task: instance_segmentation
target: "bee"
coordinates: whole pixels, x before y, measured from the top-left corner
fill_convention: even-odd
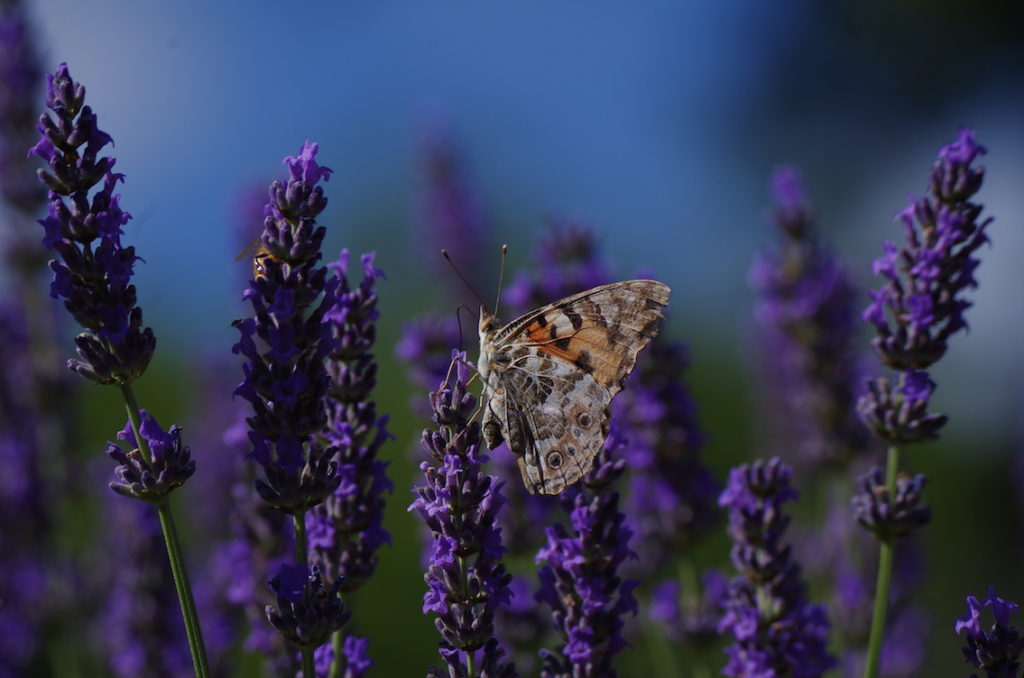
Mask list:
[[[252,262],[252,273],[255,280],[266,278],[266,273],[265,260],[279,260],[271,254],[263,243],[261,234],[240,251],[235,257],[235,261],[251,258]]]

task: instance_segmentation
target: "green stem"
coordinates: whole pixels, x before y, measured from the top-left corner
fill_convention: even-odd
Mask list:
[[[293,521],[295,532],[295,554],[296,562],[308,571],[308,550],[305,517],[305,511],[293,515]],[[314,649],[305,647],[300,649],[302,668],[304,678],[316,678],[314,659]]]
[[[864,678],[877,678],[880,666],[880,659],[885,627],[892,570],[893,552],[893,542],[889,540],[881,543],[875,599],[864,674]],[[889,502],[894,502],[896,494],[896,479],[899,463],[899,447],[889,446],[887,458],[886,483]]]
[[[344,637],[342,631],[338,630],[332,636],[332,640],[333,658],[329,674],[329,678],[341,678],[342,674],[342,661],[344,645]]]
[[[174,582],[180,605],[194,667],[196,678],[208,678],[210,674],[200,625],[183,555],[169,502],[165,500],[157,508]],[[129,419],[140,453],[147,462],[152,461],[152,454],[147,441],[141,436],[140,429],[141,423],[137,401],[131,386],[126,384],[121,386]]]

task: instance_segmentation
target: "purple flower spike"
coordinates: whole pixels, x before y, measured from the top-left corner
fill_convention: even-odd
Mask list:
[[[340,596],[341,581],[337,578],[329,589],[325,587],[318,567],[307,568],[303,565],[283,564],[269,584],[277,597],[277,605],[266,607],[267,619],[285,638],[299,648],[314,649],[326,643],[332,634],[340,629],[348,622],[351,613],[343,606]]]
[[[117,435],[118,439],[127,442],[131,449],[126,451],[114,443],[108,443],[107,454],[118,463],[114,473],[119,482],[111,482],[109,487],[119,494],[155,504],[162,503],[174,489],[182,485],[195,472],[195,461],[191,459],[190,450],[181,443],[180,429],[174,425],[166,433],[153,418],[143,408],[140,412],[141,418],[140,434],[145,439],[151,454],[151,459],[147,461],[141,454],[130,420]]]
[[[46,103],[53,113],[41,116],[38,128],[43,138],[29,151],[47,161],[50,170],[38,170],[39,177],[48,188],[49,216],[39,222],[46,232],[42,243],[58,257],[50,265],[54,273],[50,296],[64,299],[64,306],[85,330],[75,340],[80,360],[69,360],[68,367],[86,378],[105,384],[129,384],[144,372],[156,347],[152,329],[142,327],[142,311],[136,304],[136,289],[130,282],[136,258],[134,248],[121,246],[122,228],[131,216],[121,210],[115,188],[124,175],[113,173],[114,158],[97,156],[112,138],[98,129],[95,114],[84,104],[85,88],[71,79],[66,64],[61,64],[55,75],[47,75],[48,89]]]
[[[930,176],[929,194],[921,199],[910,198],[909,205],[896,216],[903,226],[907,243],[901,248],[886,242],[884,255],[874,263],[874,272],[884,278],[883,287],[870,293],[872,302],[861,316],[878,332],[872,344],[883,364],[908,374],[901,381],[899,392],[904,398],[894,397],[889,381],[868,385],[869,391],[857,405],[863,419],[877,435],[892,442],[914,442],[936,437],[946,418],[927,414],[927,401],[933,387],[924,371],[945,354],[950,336],[968,327],[963,314],[972,304],[960,297],[967,290],[977,287],[974,273],[979,263],[975,252],[988,241],[986,230],[993,219],[980,220],[982,206],[970,201],[982,185],[985,169],[971,165],[986,150],[975,142],[972,131],[961,128],[955,141],[941,149]]]
[[[926,481],[923,474],[919,474],[912,478],[900,474],[897,478],[895,499],[890,498],[889,491],[886,485],[884,471],[876,466],[858,479],[859,492],[853,496],[854,517],[861,526],[881,541],[890,541],[896,538],[905,536],[928,523],[931,516],[931,510],[922,504],[922,494]]]
[[[955,631],[957,635],[965,634],[966,645],[962,650],[967,662],[980,669],[984,670],[988,678],[1017,678],[1021,669],[1020,656],[1024,649],[1024,639],[1017,628],[1010,625],[1010,616],[1018,611],[1018,605],[1001,599],[995,594],[994,587],[989,587],[987,598],[981,603],[972,595],[967,596],[968,613],[956,620]],[[985,607],[991,607],[996,622],[987,630],[983,627],[980,620],[981,613]]]
[[[765,330],[766,352],[772,355],[771,365],[778,365],[777,377],[787,420],[794,422],[795,447],[802,458],[817,463],[842,463],[865,448],[868,436],[858,421],[854,409],[860,378],[853,341],[856,322],[855,290],[839,260],[819,240],[815,231],[813,215],[797,169],[782,165],[772,173],[772,192],[776,203],[774,221],[784,237],[776,252],[764,252],[758,256],[750,273],[750,282],[760,295],[756,316]]]
[[[3,3],[0,7],[0,195],[5,203],[23,216],[34,215],[45,200],[45,191],[34,178],[25,158],[25,148],[33,142],[35,135],[37,90],[42,77],[33,32],[27,17],[26,2],[15,1]],[[44,262],[37,257],[32,261],[31,270]]]
[[[496,519],[505,503],[499,479],[483,473],[482,466],[488,458],[481,452],[480,422],[470,420],[476,408],[476,400],[466,388],[469,374],[464,353],[453,352],[453,364],[447,379],[430,396],[434,427],[423,430],[423,447],[431,457],[420,465],[427,483],[415,488],[416,498],[408,508],[418,512],[432,533],[423,610],[436,614],[435,625],[442,637],[440,652],[452,676],[465,676],[470,657],[478,658],[489,667],[487,675],[515,676],[514,667],[501,660],[501,652],[494,638],[494,617],[496,609],[509,604],[511,579],[500,559],[505,551]]]
[[[287,182],[273,181],[261,240],[267,255],[261,258],[261,269],[242,296],[252,304],[253,316],[233,322],[242,337],[232,350],[247,359],[243,366],[245,378],[234,392],[251,403],[255,414],[247,419],[252,450],[250,456],[263,466],[264,478],[256,483],[261,498],[282,512],[298,514],[320,503],[340,484],[333,448],[325,448],[314,438],[328,424],[324,401],[330,379],[323,362],[339,343],[325,317],[335,303],[334,293],[338,282],[320,262],[325,229],[315,222],[327,203],[321,187],[313,184],[330,173],[315,162],[317,144],[306,143],[297,157],[285,158],[291,176]]]
[[[724,602],[725,613],[719,625],[719,632],[730,632],[736,640],[726,651],[730,660],[722,673],[731,676],[764,676],[787,675],[802,678],[816,678],[836,664],[827,651],[829,624],[824,608],[808,602],[799,564],[793,561],[790,547],[781,543],[790,519],[782,512],[784,504],[797,498],[796,492],[790,485],[792,470],[775,457],[766,463],[760,460],[733,469],[719,502],[729,509],[729,533],[733,541],[731,557],[740,574],[732,580]]]
[[[306,519],[312,555],[328,577],[343,576],[343,592],[354,591],[369,580],[377,566],[376,550],[391,539],[389,533],[383,529],[384,493],[394,489],[386,474],[387,463],[378,458],[380,447],[391,437],[387,430],[387,416],[379,416],[370,395],[376,383],[377,364],[370,352],[376,338],[377,294],[373,286],[384,274],[373,265],[374,255],[364,255],[361,260],[364,279],[358,286],[351,286],[347,275],[348,252],[344,249],[338,262],[330,265],[337,281],[336,304],[325,316],[331,327],[336,346],[328,360],[328,372],[331,378],[327,401],[328,424],[324,434],[328,444],[337,449],[338,474],[341,480],[336,490],[308,514]]]
[[[625,613],[637,614],[639,608],[632,592],[638,582],[620,579],[619,573],[625,560],[637,556],[628,546],[632,533],[619,509],[619,493],[611,487],[624,471],[625,459],[612,459],[612,454],[624,443],[613,423],[608,440],[596,459],[593,468],[582,480],[583,489],[576,485],[563,492],[563,503],[571,519],[571,533],[559,525],[547,529],[547,544],[538,551],[536,561],[543,564],[539,571],[540,587],[535,599],[550,606],[555,627],[563,642],[556,652],[542,651],[542,676],[546,678],[613,678],[618,674],[612,667],[612,658],[627,645],[622,635]]]

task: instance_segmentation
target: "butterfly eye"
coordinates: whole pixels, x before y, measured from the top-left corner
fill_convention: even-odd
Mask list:
[[[557,451],[552,451],[548,453],[546,458],[547,464],[552,468],[556,469],[560,467],[562,462],[562,457]]]
[[[590,427],[593,422],[591,415],[585,412],[581,412],[577,417],[577,422],[582,428],[586,428]]]

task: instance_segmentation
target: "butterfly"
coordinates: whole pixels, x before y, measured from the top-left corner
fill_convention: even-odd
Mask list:
[[[609,432],[609,404],[633,369],[638,354],[656,334],[671,291],[667,285],[653,280],[632,280],[595,287],[531,311],[502,327],[496,317],[481,307],[479,326],[480,352],[477,368],[482,380],[485,401],[482,431],[486,445],[493,450],[504,440],[516,456],[524,484],[530,493],[557,494],[587,473]]]

